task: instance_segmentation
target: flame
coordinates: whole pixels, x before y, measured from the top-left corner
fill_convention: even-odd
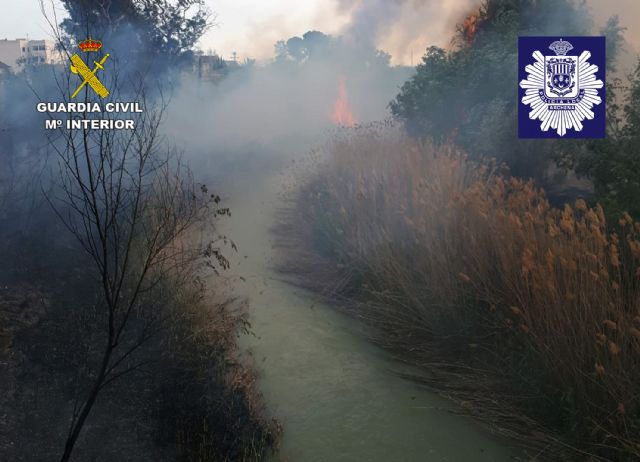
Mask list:
[[[474,39],[476,35],[477,31],[479,17],[475,14],[467,17],[462,24],[465,41],[470,44]]]
[[[334,123],[347,127],[352,127],[356,125],[356,120],[351,109],[346,86],[346,78],[341,75],[339,86],[339,95],[337,100],[336,100],[331,118]]]

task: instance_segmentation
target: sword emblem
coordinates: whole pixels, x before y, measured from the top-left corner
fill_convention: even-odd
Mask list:
[[[104,64],[110,55],[107,52],[100,61],[94,61],[95,66],[92,71],[77,53],[70,57],[71,63],[70,68],[71,72],[80,76],[84,80],[71,96],[72,99],[76,97],[81,90],[88,84],[100,97],[104,99],[109,95],[109,91],[100,81],[96,75],[98,70],[104,70]],[[79,48],[84,52],[97,52],[102,46],[102,42],[89,38],[79,44]]]
[[[83,87],[87,84],[101,97],[104,99],[109,95],[109,91],[100,81],[95,74],[99,69],[104,70],[103,64],[104,64],[110,55],[106,54],[100,61],[101,62],[94,61],[95,67],[92,71],[76,53],[71,58],[72,65],[69,67],[74,74],[79,74],[83,79],[83,81],[70,98],[74,99]]]

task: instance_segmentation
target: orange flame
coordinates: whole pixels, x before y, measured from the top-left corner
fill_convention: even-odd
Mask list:
[[[331,118],[334,123],[347,127],[352,127],[356,125],[356,120],[351,109],[346,86],[346,80],[344,76],[341,76],[339,86],[339,95],[334,105],[334,109]]]
[[[462,26],[463,28],[464,36],[466,43],[471,43],[474,39],[477,33],[478,21],[479,19],[477,15],[469,15],[464,21]]]

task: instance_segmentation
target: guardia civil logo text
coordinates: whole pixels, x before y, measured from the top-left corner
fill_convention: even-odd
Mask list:
[[[526,138],[600,138],[605,137],[605,37],[519,37],[519,137]]]

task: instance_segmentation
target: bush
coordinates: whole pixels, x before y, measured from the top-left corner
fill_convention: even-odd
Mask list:
[[[609,217],[619,215],[625,210],[636,219],[640,218],[640,204],[638,200],[640,193],[640,161],[638,155],[638,148],[640,144],[640,62],[623,86],[622,81],[616,81],[607,88],[608,107],[607,112],[608,133],[606,138],[599,140],[591,140],[579,149],[572,143],[559,152],[558,158],[559,164],[575,169],[578,174],[590,179],[593,184],[596,198],[605,206]]]
[[[400,92],[390,105],[393,115],[402,122],[411,135],[428,137],[439,143],[453,141],[476,159],[486,156],[493,156],[508,164],[514,175],[544,180],[549,162],[559,143],[549,140],[542,142],[517,138],[517,100],[515,91],[518,80],[517,66],[518,58],[518,36],[537,35],[588,35],[591,29],[591,19],[584,3],[576,0],[483,0],[480,7],[460,25],[453,41],[454,46],[448,51],[435,47],[428,48],[413,77],[403,84]]]
[[[526,446],[546,447],[554,461],[571,445],[581,454],[589,453],[611,460],[629,460],[640,455],[640,405],[637,392],[640,375],[640,225],[625,214],[616,225],[618,232],[609,232],[602,207],[589,208],[582,199],[561,209],[553,208],[535,184],[509,177],[493,163],[475,163],[451,147],[434,148],[430,143],[419,143],[393,131],[365,128],[353,136],[342,137],[326,148],[327,161],[300,191],[289,219],[304,250],[289,249],[286,269],[296,271],[299,282],[331,296],[346,297],[351,313],[370,323],[375,340],[436,373],[427,382],[464,402],[472,413],[488,421],[497,432],[519,438]],[[311,272],[301,269],[312,260]]]

